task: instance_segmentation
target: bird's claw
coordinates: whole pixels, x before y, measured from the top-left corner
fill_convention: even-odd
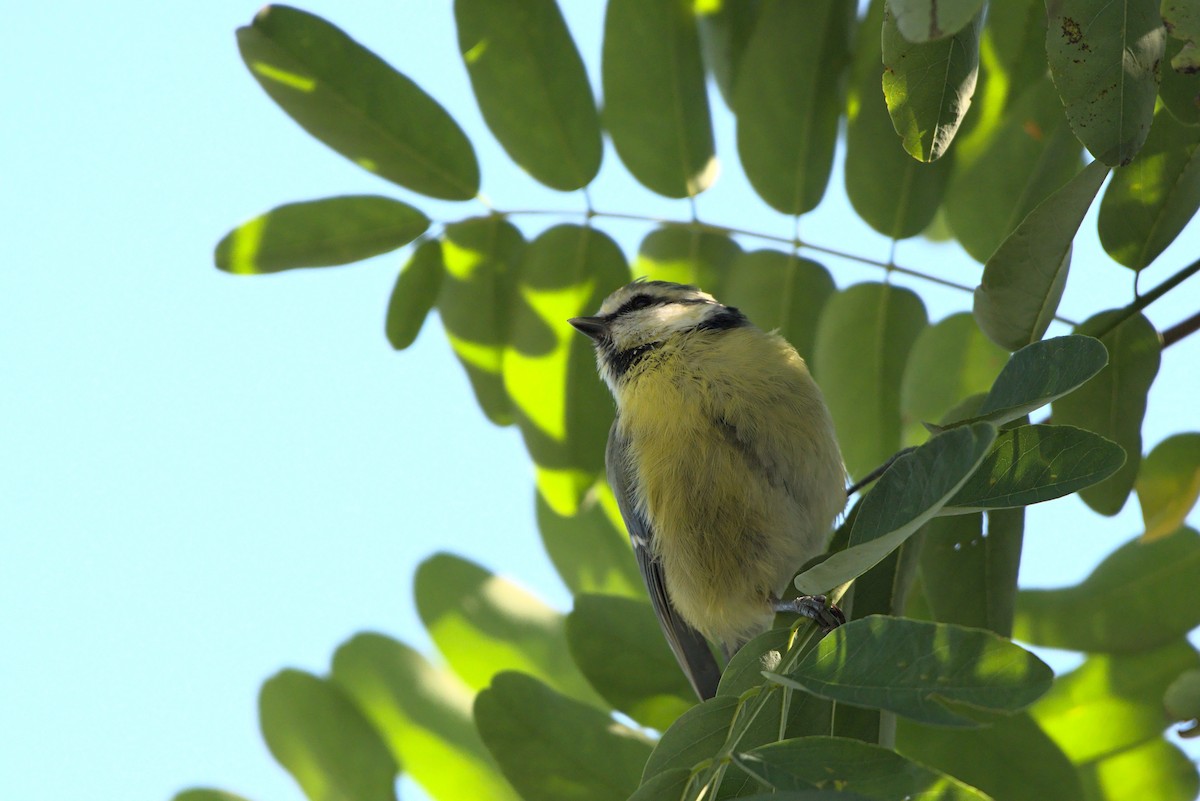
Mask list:
[[[776,600],[774,604],[774,611],[797,614],[812,620],[821,628],[822,632],[827,634],[847,621],[844,614],[835,604],[830,604],[824,595],[806,595],[785,601]]]

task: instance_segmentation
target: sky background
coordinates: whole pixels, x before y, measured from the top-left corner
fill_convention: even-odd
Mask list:
[[[411,201],[442,222],[484,211],[478,204],[433,203],[373,177],[309,137],[267,99],[241,63],[233,33],[257,11],[253,3],[122,3],[103,9],[69,1],[13,4],[0,31],[0,221],[0,360],[0,797],[33,801],[77,798],[163,801],[188,785],[218,786],[257,801],[300,801],[300,791],[270,757],[257,731],[256,695],[261,682],[285,665],[323,673],[336,646],[360,630],[381,630],[431,653],[411,598],[412,569],[435,550],[452,549],[526,585],[562,610],[570,601],[543,553],[534,524],[532,470],[515,429],[495,429],[481,415],[433,317],[412,349],[397,355],[383,337],[383,315],[404,252],[346,268],[250,278],[226,275],[212,267],[212,247],[229,228],[280,203],[348,193],[378,193]],[[500,208],[583,208],[580,197],[539,189],[508,161],[481,123],[457,49],[449,4],[432,0],[322,2],[303,6],[333,21],[438,97],[470,135],[483,164],[484,191]],[[1030,510],[1021,582],[1030,587],[1078,582],[1105,553],[1141,529],[1135,500],[1112,520],[1079,511],[1080,501],[1070,498]],[[753,198],[735,160],[732,122],[714,94],[722,178],[697,204],[703,219],[787,236],[793,223]],[[1165,351],[1144,431],[1147,448],[1175,431],[1196,430],[1200,336]],[[1094,211],[1085,224],[1061,313],[1076,320],[1129,300],[1133,276],[1097,250]],[[890,244],[856,220],[836,180],[821,208],[801,221],[800,232],[821,243],[884,259]],[[629,179],[609,146],[592,195],[598,207],[685,219],[687,203],[656,199]],[[958,249],[905,241],[897,249],[897,262],[974,285],[980,269]],[[570,0],[562,4],[596,86],[603,4]],[[1195,223],[1141,278],[1150,288],[1200,253],[1200,228]],[[1200,287],[1195,278],[1148,311],[1163,329],[1196,310]],[[900,279],[922,293],[933,321],[970,306],[969,295]],[[825,259],[840,286],[882,277],[876,269]],[[647,226],[600,221],[631,256]],[[516,221],[532,233],[550,224],[539,216]]]

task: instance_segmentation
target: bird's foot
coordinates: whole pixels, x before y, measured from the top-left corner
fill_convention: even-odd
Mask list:
[[[845,614],[835,604],[830,604],[825,595],[804,595],[785,601],[772,597],[773,608],[775,612],[784,612],[801,615],[814,621],[826,634],[846,622]]]

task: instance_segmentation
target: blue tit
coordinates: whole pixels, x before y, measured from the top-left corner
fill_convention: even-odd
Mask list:
[[[805,614],[829,629],[842,620],[840,611],[826,606],[821,596],[784,603],[780,599],[799,566],[826,549],[834,522],[846,502],[845,472],[831,416],[805,362],[780,334],[759,330],[740,312],[694,287],[661,281],[635,281],[608,296],[595,316],[573,318],[568,322],[594,341],[599,372],[615,398],[617,410],[606,450],[607,475],[627,528],[656,615],[674,655],[700,699],[714,696],[721,672],[706,639],[722,646],[727,655],[768,627],[776,610]]]

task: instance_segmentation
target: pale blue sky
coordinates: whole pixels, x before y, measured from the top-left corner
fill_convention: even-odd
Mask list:
[[[480,205],[426,202],[367,174],[308,137],[266,98],[239,61],[232,31],[255,13],[254,4],[215,0],[201,4],[19,4],[6,10],[0,45],[4,111],[0,124],[0,211],[3,260],[0,271],[0,643],[0,797],[32,801],[78,798],[163,801],[186,785],[215,785],[260,801],[299,801],[301,793],[268,754],[257,732],[256,695],[260,682],[285,665],[323,672],[335,647],[360,629],[381,630],[429,650],[410,598],[414,564],[437,549],[455,549],[531,587],[561,609],[570,603],[542,553],[533,521],[533,476],[516,432],[486,424],[433,318],[412,350],[395,355],[383,338],[383,312],[402,254],[335,271],[305,271],[260,278],[234,278],[211,267],[211,248],[230,227],[281,202],[371,191],[409,200],[445,221],[481,211]],[[322,2],[304,6],[338,24],[437,96],[466,128],[481,155],[485,191],[500,207],[582,208],[580,198],[537,189],[511,166],[480,123],[457,52],[449,5],[435,0]],[[1074,513],[1080,502],[1068,499],[1031,512],[1024,583],[1033,587],[1072,583],[1140,526],[1135,502],[1113,520]],[[1147,444],[1198,426],[1200,336],[1167,351],[1150,402]],[[787,235],[792,224],[750,196],[732,153],[732,124],[722,115],[716,132],[725,175],[698,206],[705,219]],[[1062,313],[1075,319],[1128,300],[1105,279],[1130,277],[1090,243],[1081,243]],[[838,187],[800,230],[822,243],[886,258],[888,244],[855,220]],[[629,180],[609,149],[593,195],[599,207],[686,218],[687,204],[657,200]],[[900,262],[974,284],[979,269],[957,250],[905,242],[897,251]],[[579,0],[563,3],[595,81],[602,4]],[[1200,229],[1195,224],[1142,278],[1151,287],[1200,252]],[[1163,328],[1195,310],[1200,288],[1195,279],[1148,313]],[[934,320],[970,306],[965,295],[905,281],[923,293]],[[826,260],[840,285],[881,277],[876,270]],[[632,254],[645,226],[601,223]],[[525,230],[541,230],[547,218],[526,218]]]

